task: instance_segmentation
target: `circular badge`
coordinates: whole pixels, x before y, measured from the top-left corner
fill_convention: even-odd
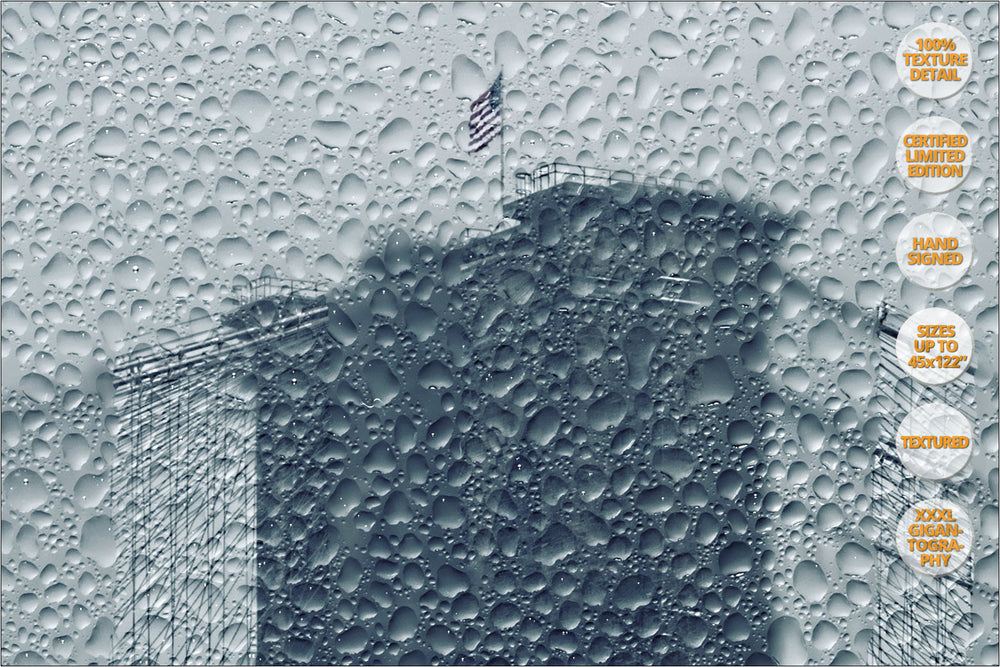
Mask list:
[[[968,136],[958,123],[948,118],[933,116],[916,120],[907,127],[897,144],[896,153],[897,166],[910,185],[922,191],[936,194],[950,191],[962,183],[967,177],[972,166],[972,158]]]
[[[950,382],[961,376],[971,361],[973,342],[971,329],[961,317],[949,310],[941,308],[930,308],[915,313],[904,322],[897,336],[895,348],[898,363],[909,376],[925,384],[938,385]]]
[[[972,259],[973,248],[971,234],[966,226],[954,217],[944,213],[931,212],[915,217],[902,230],[896,242],[896,255],[897,263],[905,277],[918,286],[928,289],[941,289],[953,286],[968,272]]]
[[[897,431],[896,446],[903,465],[916,476],[933,481],[943,480],[953,476],[962,470],[969,461],[972,451],[972,427],[968,420],[957,410],[942,403],[931,403],[915,408],[905,417]]]
[[[912,29],[902,40],[896,53],[896,69],[901,82],[918,96],[934,99],[943,99],[958,93],[966,84],[972,72],[972,51],[970,42],[962,32],[950,25],[932,22],[923,24]]]
[[[968,559],[973,542],[972,522],[968,514],[960,507],[952,502],[940,499],[929,499],[918,503],[907,509],[898,523],[895,535],[897,549],[904,562],[917,571],[932,576],[939,576],[951,573],[959,567]]]

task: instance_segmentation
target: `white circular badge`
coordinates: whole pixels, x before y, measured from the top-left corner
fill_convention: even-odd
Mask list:
[[[938,194],[950,191],[959,185],[968,177],[972,164],[972,155],[969,137],[957,122],[944,117],[932,116],[916,120],[907,127],[897,144],[896,153],[897,167],[910,185],[926,192]]]
[[[941,308],[930,308],[915,313],[904,322],[897,336],[895,348],[898,363],[909,376],[925,384],[936,385],[948,383],[960,377],[970,363],[973,349],[973,339],[971,330],[964,320],[952,311]]]
[[[929,403],[916,408],[905,417],[897,431],[896,446],[903,465],[916,476],[935,481],[947,479],[961,471],[969,461],[972,451],[972,427],[968,420],[957,410],[943,403]]]
[[[944,213],[931,212],[915,217],[902,230],[896,244],[896,255],[897,263],[905,277],[918,286],[929,289],[941,289],[953,286],[968,272],[972,260],[973,248],[971,234],[966,226],[954,217]]]
[[[940,499],[927,499],[908,508],[898,523],[895,535],[897,549],[904,562],[917,571],[932,576],[939,576],[951,573],[959,567],[968,559],[973,543],[972,521],[964,509],[952,502]]]
[[[922,97],[934,99],[943,99],[958,93],[966,84],[972,72],[972,51],[970,42],[962,32],[952,26],[941,23],[926,23],[912,29],[902,40],[896,53],[896,67],[900,81],[916,94]]]

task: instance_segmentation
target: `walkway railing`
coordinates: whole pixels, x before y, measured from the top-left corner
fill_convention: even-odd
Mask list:
[[[651,176],[643,176],[623,170],[615,170],[560,162],[554,162],[540,165],[531,171],[520,171],[515,173],[516,182],[515,193],[517,197],[523,197],[566,183],[608,187],[621,184],[667,187],[687,192],[697,192],[708,195],[718,190],[717,186],[710,181],[695,182],[689,179],[673,179]]]
[[[235,332],[222,329],[227,323],[227,315],[212,315],[181,322],[171,328],[161,328],[125,338],[123,343],[132,349],[113,360],[116,373],[123,375],[142,373],[150,374],[173,368],[171,364],[185,358],[184,366],[206,360],[237,343],[245,344],[247,335],[269,336],[313,322],[327,313],[326,303],[317,303],[304,310],[294,312],[264,324],[252,323],[239,324]],[[314,299],[327,293],[331,283],[324,281],[296,280],[265,276],[233,286],[240,307],[275,296],[283,297],[298,296]]]
[[[269,276],[262,276],[246,283],[235,285],[234,290],[241,305],[254,302],[269,297],[298,295],[308,297],[315,297],[325,294],[329,288],[329,283],[324,281],[288,279]]]

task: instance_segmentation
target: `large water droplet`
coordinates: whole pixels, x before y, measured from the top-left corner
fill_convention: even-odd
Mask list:
[[[38,508],[45,504],[49,495],[48,488],[37,473],[31,470],[23,468],[18,468],[8,473],[4,478],[3,487],[5,501],[12,509],[22,512],[29,512]]]

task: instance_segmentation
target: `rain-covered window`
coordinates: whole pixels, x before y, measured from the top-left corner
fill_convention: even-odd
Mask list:
[[[730,664],[989,663],[997,662],[997,136],[997,5],[988,3],[338,3],[22,2],[2,8],[2,613],[0,657],[4,663],[245,664]],[[921,574],[897,550],[897,520],[925,496],[967,513],[967,560],[945,576]],[[969,423],[969,454],[950,475],[915,474],[893,444],[912,408],[933,401]],[[895,352],[911,314],[943,308],[970,327],[969,351],[954,381],[925,383]],[[896,247],[910,221],[930,212],[954,219],[972,265],[930,288],[905,270]],[[898,164],[900,137],[931,116],[966,137],[957,186],[922,192]],[[947,24],[968,42],[932,38],[937,53],[968,51],[972,63],[956,93],[939,99],[899,74],[903,36],[928,23]]]

